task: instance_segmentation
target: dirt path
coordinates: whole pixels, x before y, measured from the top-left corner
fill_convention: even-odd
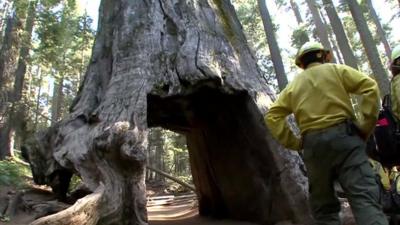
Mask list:
[[[173,195],[172,199],[168,198],[149,202],[148,211],[149,221],[149,225],[256,225],[251,223],[223,220],[215,220],[207,218],[203,218],[198,215],[197,202],[193,194],[193,198],[189,195],[183,198],[180,197],[176,198]],[[24,204],[31,202],[55,202],[54,197],[49,190],[42,189],[42,187],[37,187],[35,188],[24,190],[23,200]],[[10,218],[10,221],[6,222],[0,221],[0,225],[27,225],[35,219],[36,214],[31,210],[20,206],[15,215]],[[16,191],[11,187],[0,186],[0,211],[7,203],[9,198],[15,195]]]
[[[227,220],[213,220],[205,218],[200,217],[197,215],[192,217],[184,219],[165,220],[161,221],[154,221],[150,219],[149,224],[150,225],[255,225],[255,224],[244,222],[233,221]]]
[[[149,225],[254,225],[256,224],[227,220],[218,220],[200,217],[198,214],[198,210],[196,206],[193,205],[193,202],[188,202],[184,203],[180,203],[175,205],[157,205],[148,207]]]

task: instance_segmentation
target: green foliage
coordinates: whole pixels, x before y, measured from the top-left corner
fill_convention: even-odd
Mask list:
[[[291,38],[292,45],[295,49],[299,49],[302,45],[308,41],[309,41],[308,35],[308,31],[306,26],[302,26],[300,27],[299,27],[293,31]]]
[[[164,129],[163,134],[165,140],[164,144],[166,168],[168,168],[167,172],[173,174],[174,176],[191,177],[189,165],[189,156],[186,144],[186,137],[181,134],[175,133]]]
[[[349,40],[349,42],[358,61],[358,64],[361,65],[360,69],[364,72],[368,74],[372,74],[368,59],[361,41],[360,36],[357,29],[347,4],[345,0],[340,0],[340,3],[337,8],[339,12],[344,15],[341,18]],[[380,39],[377,32],[375,32],[377,26],[373,23],[372,18],[365,0],[358,1],[359,2],[368,26],[372,34],[375,45],[380,45]],[[392,30],[388,24],[382,24],[384,30],[387,36],[388,41],[390,42],[391,32]],[[385,64],[388,59],[383,52],[380,52],[381,57],[381,61]]]
[[[173,181],[169,180],[168,180],[166,185],[169,193],[178,193],[190,191],[185,187]],[[189,184],[193,183],[191,174],[186,175],[176,176],[177,179],[184,181],[184,182]]]
[[[91,55],[91,48],[93,44],[95,31],[92,28],[92,20],[87,13],[79,14],[77,9],[75,0],[58,1],[60,0],[43,3],[38,14],[38,21],[36,31],[34,49],[34,63],[41,68],[42,74],[40,78],[34,78],[34,82],[41,83],[38,85],[43,85],[43,82],[50,82],[49,86],[52,88],[62,85],[61,92],[53,92],[54,96],[44,96],[51,94],[51,89],[43,90],[37,98],[35,102],[40,104],[38,110],[45,111],[52,99],[61,99],[61,107],[57,104],[53,104],[50,109],[50,112],[59,111],[61,118],[66,114],[73,100],[76,95],[84,74]],[[38,123],[48,124],[48,118],[42,118]],[[56,95],[62,96],[60,98]]]
[[[82,182],[81,178],[78,176],[74,174],[72,177],[70,182],[69,191],[72,191],[76,189]]]
[[[185,136],[168,130],[164,130],[160,128],[152,128],[149,133],[148,160],[148,165],[161,170],[172,176],[184,181],[187,183],[192,183],[192,179],[189,161],[189,154],[187,149]],[[147,171],[147,181],[157,181],[165,184],[169,190],[175,192],[181,190],[180,185],[172,181],[159,176],[155,173],[151,171]]]
[[[259,13],[258,5],[256,0],[234,0],[233,3],[236,9],[237,15],[243,27],[243,30],[247,38],[248,42],[250,46],[255,52],[257,63],[262,72],[263,77],[265,78],[267,82],[275,91],[279,92],[279,90],[274,69],[269,52],[265,33],[263,23],[261,17]],[[276,32],[278,29],[277,25],[272,29]]]
[[[0,221],[3,222],[9,222],[10,221],[10,217],[3,215],[0,214]]]
[[[254,50],[259,51],[267,52],[267,45],[266,38],[261,17],[259,13],[257,2],[256,0],[234,0],[233,3],[236,9],[237,15],[243,27],[244,32],[248,40],[249,44]]]
[[[277,93],[279,93],[279,88],[273,66],[272,62],[271,57],[270,55],[266,55],[258,52],[256,53],[257,63],[259,67],[262,72],[262,74],[268,85],[270,87]]]
[[[14,186],[18,188],[23,188],[26,184],[26,177],[31,176],[31,173],[29,167],[25,165],[21,164],[10,158],[7,159],[2,161],[0,161],[0,185]]]
[[[13,7],[18,18],[23,19],[27,18],[26,17],[27,10],[29,5],[29,1],[23,0],[14,0],[13,3],[14,4]]]

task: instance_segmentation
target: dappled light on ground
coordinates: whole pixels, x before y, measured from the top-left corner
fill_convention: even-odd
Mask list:
[[[156,206],[148,207],[148,212],[149,220],[155,221],[168,220],[185,219],[193,217],[197,215],[198,215],[198,211],[197,207],[192,204],[181,204],[183,205],[178,205],[172,206],[168,205],[164,206]]]
[[[255,224],[244,222],[228,220],[219,220],[201,217],[198,214],[197,201],[192,198],[185,198],[185,200],[181,200],[179,197],[176,199],[162,198],[158,197],[158,199],[149,201],[147,209],[148,211],[149,225],[255,225]]]

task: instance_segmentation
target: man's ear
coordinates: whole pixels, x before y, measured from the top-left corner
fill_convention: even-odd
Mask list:
[[[398,66],[400,66],[400,58],[398,58],[394,61],[393,65]]]
[[[331,62],[333,60],[333,56],[331,52],[332,51],[327,51],[326,54],[325,58],[326,62]]]

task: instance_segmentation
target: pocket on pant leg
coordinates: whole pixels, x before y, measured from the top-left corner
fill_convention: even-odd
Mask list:
[[[363,163],[359,166],[359,168],[361,175],[360,187],[362,188],[360,191],[361,193],[364,188],[367,194],[378,203],[380,202],[381,196],[381,192],[380,185],[379,176],[376,175],[368,161]]]
[[[351,195],[358,196],[362,193],[365,195],[372,197],[374,200],[378,201],[379,197],[379,190],[377,181],[374,173],[368,161],[364,161],[364,162],[346,167],[341,169],[341,174],[339,174],[339,180],[345,191]]]
[[[379,179],[379,175],[375,173],[372,167],[368,161],[364,162],[360,165],[360,170],[362,175],[372,181],[370,182],[379,185],[380,180]]]

